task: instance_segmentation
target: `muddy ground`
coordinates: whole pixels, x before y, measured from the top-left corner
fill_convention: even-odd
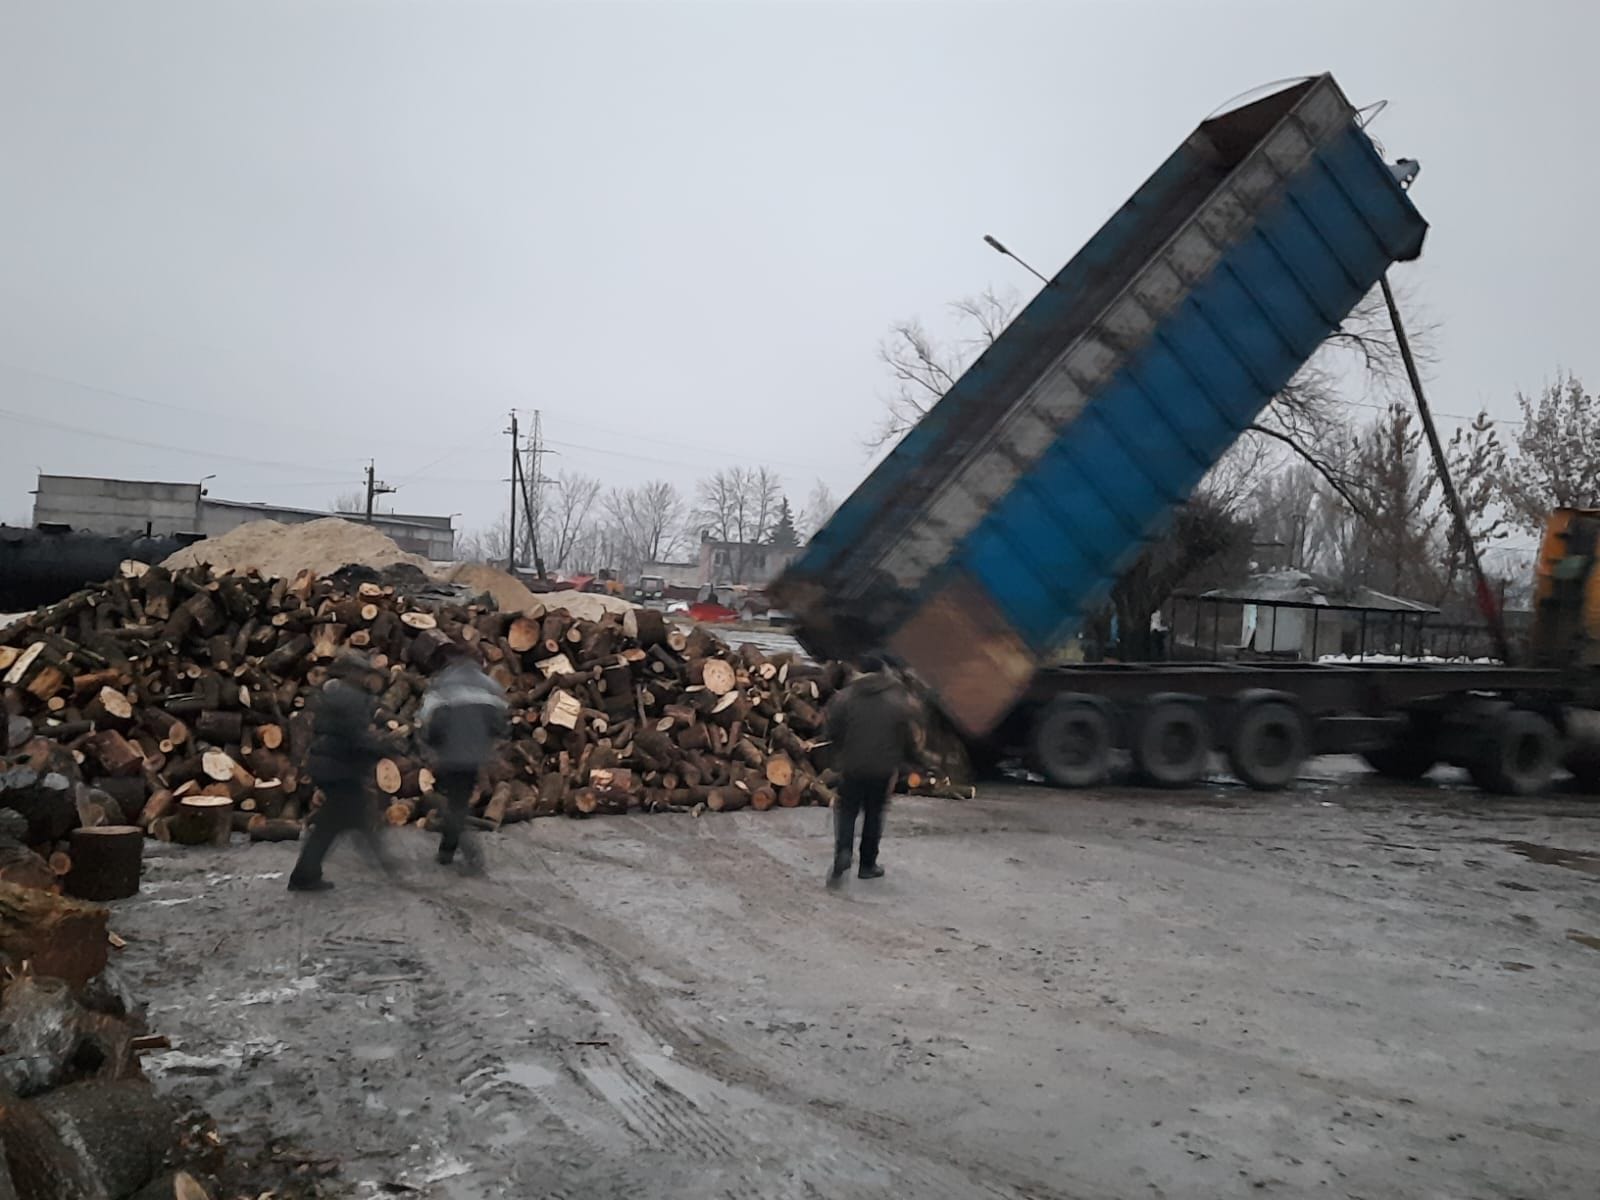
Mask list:
[[[1320,777],[1272,798],[1221,785],[1179,796],[1126,790],[1085,795],[1002,785],[969,802],[900,799],[891,814],[885,880],[823,891],[828,815],[820,810],[534,822],[488,840],[490,876],[471,879],[428,862],[431,840],[407,831],[392,838],[409,878],[391,886],[347,850],[332,863],[337,893],[294,897],[283,892],[292,845],[193,850],[151,845],[145,895],[118,907],[122,965],[178,1048],[150,1060],[169,1087],[204,1099],[225,1127],[286,1133],[308,1154],[339,1158],[351,1194],[475,1198],[1214,1197],[1594,1197],[1599,1176],[1600,808],[1575,799],[1495,804],[1450,785],[1386,790],[1327,761]]]

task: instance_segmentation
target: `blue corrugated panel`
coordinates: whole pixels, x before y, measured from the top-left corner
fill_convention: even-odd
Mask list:
[[[997,505],[962,545],[955,562],[988,592],[1025,642],[1043,654],[1076,632],[1081,611],[1104,596],[1166,514],[1189,495],[1204,474],[1376,281],[1397,251],[1415,243],[1419,222],[1409,204],[1390,202],[1399,193],[1364,137],[1357,135],[1330,144],[1286,189],[1285,201],[1264,214],[1252,233],[1230,247],[1218,266],[1087,408],[1053,450]]]

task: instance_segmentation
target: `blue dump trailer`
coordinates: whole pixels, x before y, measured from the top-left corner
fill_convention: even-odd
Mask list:
[[[1105,776],[1112,745],[1128,748],[1141,772],[1160,783],[1197,778],[1214,747],[1227,750],[1236,772],[1258,787],[1282,786],[1309,752],[1359,747],[1400,774],[1464,756],[1444,734],[1400,762],[1400,750],[1420,745],[1431,704],[1453,718],[1472,691],[1538,687],[1550,707],[1566,702],[1547,671],[1512,679],[1505,669],[1363,670],[1184,667],[1042,669],[1210,470],[1392,264],[1419,256],[1428,226],[1406,193],[1415,163],[1386,164],[1333,77],[1323,74],[1206,120],[1170,155],[862,483],[772,589],[809,652],[833,659],[886,650],[910,667],[969,745],[1021,749],[1056,783],[1089,784]],[[1547,769],[1510,777],[1519,742],[1476,772],[1486,785],[1517,792],[1544,785]],[[1546,718],[1555,733],[1541,762],[1561,749],[1559,713]],[[1482,740],[1476,718],[1463,737]]]

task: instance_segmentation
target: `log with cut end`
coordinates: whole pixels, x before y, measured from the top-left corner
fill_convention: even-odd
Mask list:
[[[647,649],[665,641],[667,636],[664,616],[660,611],[647,608],[633,608],[624,613],[622,625],[624,636],[634,640],[641,646]]]
[[[700,684],[713,694],[719,697],[731,692],[737,683],[737,675],[733,666],[720,658],[700,658],[691,660],[688,664],[688,677],[691,683]]]
[[[108,954],[106,908],[34,889],[4,883],[0,885],[0,950],[16,969],[25,961],[30,962],[35,974],[57,977],[78,988],[104,969]]]
[[[98,699],[106,716],[111,719],[125,722],[131,720],[134,714],[134,707],[127,695],[115,687],[109,685],[99,688]]]
[[[768,782],[776,788],[781,789],[788,787],[795,777],[795,767],[793,761],[785,754],[780,752],[768,756],[765,763],[765,776]]]
[[[183,798],[179,803],[176,814],[171,818],[171,840],[182,845],[202,845],[227,846],[232,829],[233,800],[226,796],[192,795]]]
[[[167,789],[159,789],[152,792],[142,809],[137,823],[148,831],[156,821],[171,814],[176,807],[177,801],[172,790]]]
[[[735,786],[711,788],[705,802],[710,811],[721,812],[737,811],[749,805],[750,801],[749,793]]]
[[[412,629],[420,631],[437,631],[438,621],[431,613],[419,611],[407,611],[400,615],[401,622]]]
[[[270,750],[277,750],[283,745],[284,735],[282,727],[278,724],[268,723],[258,727],[256,731],[257,739],[264,748]]]
[[[584,706],[578,697],[563,689],[552,690],[546,700],[542,716],[542,723],[547,726],[555,726],[571,730],[576,728],[581,718]]]
[[[27,888],[51,890],[57,885],[57,878],[46,860],[33,851],[8,840],[0,841],[0,882]]]
[[[224,783],[233,781],[242,768],[225,750],[213,748],[204,752],[201,758],[202,770],[205,776],[215,782]]]
[[[375,778],[378,789],[386,795],[394,796],[400,792],[404,778],[404,774],[400,766],[394,759],[385,757],[378,762],[375,769]]]
[[[434,626],[419,631],[407,648],[407,657],[412,664],[425,673],[430,673],[440,664],[447,649],[453,644],[448,634]]]
[[[142,869],[143,832],[138,826],[107,825],[74,830],[70,839],[70,868],[62,881],[65,894],[81,899],[101,902],[126,898],[138,894]]]
[[[512,650],[520,654],[532,650],[543,642],[541,622],[529,616],[518,616],[511,623],[505,635],[507,643]]]

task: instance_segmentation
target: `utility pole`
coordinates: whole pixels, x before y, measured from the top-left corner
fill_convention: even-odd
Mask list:
[[[519,434],[517,413],[513,409],[510,414],[510,427],[505,432],[510,433],[512,449],[511,499],[509,513],[508,538],[508,555],[507,570],[514,575],[516,563],[516,529],[517,509],[522,480]]]
[[[394,493],[397,489],[377,480],[375,476],[375,461],[370,459],[365,472],[366,487],[365,492],[365,519],[370,525],[374,515],[374,503],[376,495]]]
[[[542,463],[545,452],[542,436],[542,411],[535,409],[533,415],[533,431],[527,450],[527,461],[522,478],[522,488],[525,521],[527,526],[531,555],[537,577],[541,579],[546,578],[546,570],[538,542],[538,533],[542,509],[543,485],[549,482],[544,475]]]

